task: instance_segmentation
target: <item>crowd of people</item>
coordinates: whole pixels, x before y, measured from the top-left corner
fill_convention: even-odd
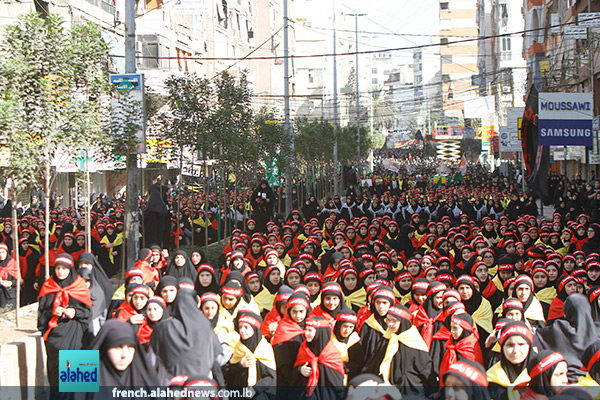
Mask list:
[[[118,202],[108,205],[99,202],[91,214],[93,250],[86,253],[82,240],[85,220],[75,209],[51,210],[51,278],[43,281],[43,219],[25,214],[16,229],[5,219],[0,237],[0,308],[14,302],[16,285],[22,284],[24,299],[39,301],[39,329],[46,343],[48,380],[57,387],[59,350],[92,349],[100,350],[100,386],[252,387],[255,399],[313,398],[318,399],[362,398],[353,391],[366,384],[386,398],[477,399],[600,399],[600,228],[597,210],[600,202],[600,181],[568,185],[570,191],[588,190],[586,208],[558,207],[550,219],[539,215],[533,195],[518,192],[518,185],[475,166],[461,181],[441,186],[424,174],[419,177],[387,173],[372,178],[378,183],[364,188],[349,186],[345,195],[318,202],[313,196],[286,217],[273,215],[274,193],[264,180],[249,195],[250,218],[234,231],[219,260],[208,260],[199,247],[187,253],[162,238],[180,235],[185,225],[194,226],[199,197],[192,197],[179,215],[170,201],[161,201],[160,185],[151,188],[144,209],[145,234],[153,237],[153,244],[140,250],[136,265],[126,265],[124,284],[115,288],[113,275],[117,274],[123,234],[123,212]],[[12,236],[17,231],[22,252],[18,261],[11,257]],[[174,221],[171,231],[162,221]],[[16,281],[18,267],[24,280]]]

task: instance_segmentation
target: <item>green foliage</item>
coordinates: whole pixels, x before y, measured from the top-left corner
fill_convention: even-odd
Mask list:
[[[357,158],[357,132],[356,125],[349,125],[339,130],[338,143],[338,160],[341,162],[350,161],[355,162]],[[360,128],[361,158],[365,158],[365,156],[372,147],[371,137],[367,128],[362,126]]]
[[[294,140],[294,148],[297,155],[301,158],[308,162],[333,161],[334,129],[333,125],[324,119],[314,120],[310,121],[306,119],[300,119],[296,121],[297,134]]]
[[[97,143],[102,139],[101,126],[101,116],[106,113],[102,105],[108,89],[106,70],[109,48],[102,40],[100,31],[95,25],[90,23],[74,27],[69,33],[64,29],[62,19],[55,14],[44,18],[35,13],[21,15],[17,24],[8,26],[3,40],[0,64],[0,126],[4,134],[10,137],[11,157],[5,174],[19,181],[20,188],[37,181],[41,168],[49,163],[56,150],[61,149],[76,151]],[[31,163],[31,160],[42,160],[42,163]]]
[[[280,121],[273,110],[263,107],[255,117],[256,131],[256,142],[258,149],[261,158],[267,166],[272,166],[276,167],[278,171],[284,171],[286,166],[286,161],[291,149],[290,144],[284,130],[284,123]]]

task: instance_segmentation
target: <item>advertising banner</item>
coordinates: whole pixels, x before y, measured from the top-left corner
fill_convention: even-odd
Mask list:
[[[592,132],[593,128],[593,96],[589,93],[539,93],[539,113],[538,117],[539,121],[539,145],[587,146],[592,146],[593,138]]]

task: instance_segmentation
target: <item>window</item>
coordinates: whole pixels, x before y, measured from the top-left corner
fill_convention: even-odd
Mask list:
[[[445,55],[443,56],[442,57],[442,64],[452,64],[453,62],[453,60],[452,55]]]
[[[440,9],[443,10],[449,10],[449,2],[440,2]]]
[[[511,50],[511,38],[509,37],[503,37],[501,41],[501,50],[504,52],[510,52]]]
[[[440,39],[440,44],[443,45],[448,45],[449,39],[445,37]]]
[[[141,54],[141,58],[139,66],[140,69],[169,69],[169,51],[168,40],[157,35],[139,35],[137,38],[137,51]]]
[[[499,13],[500,21],[502,26],[506,26],[508,21],[508,4],[506,3],[500,3],[499,6]]]
[[[377,74],[377,70],[378,72],[377,68],[372,68],[372,74]]]
[[[372,83],[373,85],[377,85],[378,83],[378,79],[376,78],[372,78]]]

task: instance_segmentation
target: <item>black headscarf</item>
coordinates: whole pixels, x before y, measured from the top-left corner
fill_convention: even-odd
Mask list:
[[[508,376],[510,382],[514,382],[519,376],[527,367],[530,358],[532,353],[532,343],[530,338],[526,338],[518,333],[515,334],[524,337],[529,344],[529,350],[528,355],[524,361],[518,364],[513,364],[505,357],[503,349],[501,349],[500,356],[500,361],[502,368]],[[511,335],[504,338],[502,336],[503,332],[508,331],[510,327],[518,326],[525,329],[530,332],[529,328],[524,322],[518,321],[510,321],[502,328],[501,335],[502,346]]]
[[[114,288],[104,270],[96,258],[92,253],[88,252],[84,252],[79,256],[78,261],[79,266],[82,262],[86,262],[92,265],[91,274],[91,281],[93,282],[93,286],[97,286],[103,293],[104,298],[107,305],[110,304],[112,297],[114,293]]]
[[[600,362],[597,358],[596,361],[592,363],[592,360],[596,354],[600,352],[600,340],[597,340],[587,347],[582,356],[581,359],[583,365],[583,369],[589,373],[590,377],[596,381],[596,382],[600,382]]]
[[[600,324],[593,321],[589,302],[585,295],[576,293],[569,296],[563,304],[563,308],[566,320],[555,320],[551,326],[543,328],[537,330],[536,335],[542,349],[560,352],[565,358],[569,367],[569,379],[572,380],[576,377],[583,375],[581,357],[589,344],[594,342],[600,338]]]
[[[415,229],[412,225],[408,224],[404,224],[401,228],[399,232],[398,237],[395,242],[396,245],[395,248],[398,253],[404,252],[404,255],[406,259],[413,257],[415,250],[414,246],[411,240],[408,236],[411,233],[415,231]]]
[[[600,249],[600,225],[596,223],[590,225],[588,229],[592,229],[595,233],[594,237],[588,240],[583,244],[582,249],[586,255],[596,252]]]
[[[529,383],[529,388],[535,392],[550,397],[555,395],[551,385],[551,378],[557,366],[560,362],[564,362],[564,358],[558,353],[547,350],[542,350],[541,352],[531,354],[527,369],[531,379]],[[537,365],[543,362],[548,368],[540,372],[536,370],[541,368]]]
[[[451,365],[442,378],[445,379],[445,376],[450,374],[460,379],[465,384],[461,388],[467,392],[469,399],[486,400],[490,400],[491,396],[488,390],[488,384],[486,378],[486,373],[481,365],[474,361],[464,359]]]
[[[250,304],[253,298],[252,294],[246,280],[243,276],[240,271],[231,271],[227,276],[224,283],[225,284],[232,281],[237,281],[240,285],[243,290],[243,294],[242,297],[247,304]]]
[[[334,326],[333,333],[335,337],[339,342],[344,343],[348,342],[350,336],[343,338],[341,335],[341,328],[342,324],[347,323],[354,323],[356,329],[356,315],[355,311],[351,310],[346,310],[340,314],[339,313]]]
[[[197,269],[198,277],[195,281],[195,288],[197,295],[201,297],[203,294],[208,292],[217,293],[220,291],[220,287],[216,273],[215,269],[211,265],[205,264],[200,264]],[[211,282],[206,288],[200,284],[199,277],[201,272],[207,272],[211,274],[212,278]]]
[[[165,274],[175,277],[178,280],[183,277],[190,278],[194,283],[197,278],[197,270],[193,265],[186,252],[182,250],[176,250],[172,255],[172,257],[168,265],[167,265]],[[178,255],[182,255],[184,257],[185,261],[184,265],[180,267],[176,266],[175,259]]]
[[[100,386],[111,386],[115,387],[124,386],[148,386],[155,385],[158,381],[158,377],[153,367],[147,358],[143,349],[139,343],[133,329],[130,324],[116,319],[110,319],[104,324],[96,337],[90,345],[90,350],[99,350],[100,354],[100,361],[99,376]],[[106,354],[110,348],[128,345],[135,347],[135,354],[132,362],[126,370],[120,371],[116,370]]]
[[[90,283],[89,289],[92,302],[92,313],[91,318],[92,320],[102,315],[105,310],[107,310],[108,304],[105,299],[103,290],[99,285],[94,282],[92,274],[93,274],[92,270],[86,268],[82,268],[77,272],[82,278]]]
[[[254,352],[259,344],[263,337],[261,330],[254,325],[250,324],[252,328],[254,333],[250,338],[246,339],[240,339],[243,344],[252,352]],[[258,321],[261,325],[263,321],[260,315],[258,315],[250,311],[245,310],[239,312],[235,319],[234,324],[235,328],[239,333],[239,324],[240,320],[245,316],[250,317]]]
[[[183,374],[187,375],[198,374],[208,376],[214,364],[216,357],[221,353],[221,345],[208,320],[197,307],[196,294],[194,289],[180,288],[175,303],[173,317],[156,324],[151,340],[152,347],[163,363],[168,372],[173,375]]]
[[[323,350],[327,344],[331,339],[331,329],[327,326],[322,327],[315,327],[316,333],[312,341],[307,342],[307,346],[315,355],[319,355]],[[309,320],[324,320],[324,317],[310,317]],[[308,320],[307,325],[308,327]]]

